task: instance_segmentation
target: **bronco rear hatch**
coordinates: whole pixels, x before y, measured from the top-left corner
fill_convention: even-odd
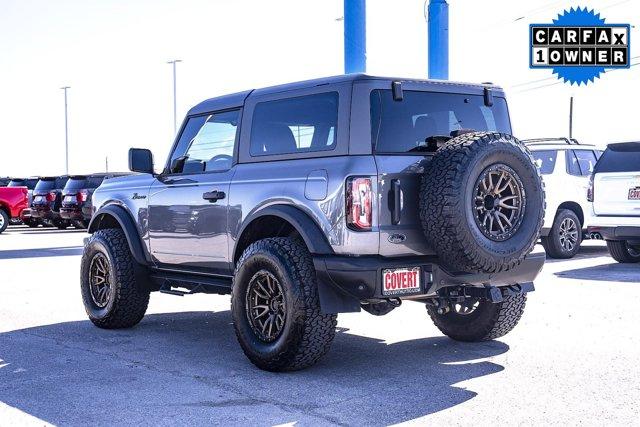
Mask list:
[[[391,256],[433,254],[425,238],[419,218],[419,196],[421,176],[435,149],[450,138],[466,131],[493,131],[511,134],[511,129],[506,100],[501,91],[478,86],[461,87],[443,84],[439,90],[419,90],[419,85],[404,84],[401,92],[390,89],[376,89],[371,91],[370,98],[371,124],[371,137],[378,172],[380,248],[380,255]]]

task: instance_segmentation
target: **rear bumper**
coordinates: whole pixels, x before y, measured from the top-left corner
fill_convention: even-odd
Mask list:
[[[588,226],[588,233],[597,233],[601,235],[604,240],[640,240],[640,225],[638,226]]]
[[[60,217],[64,219],[73,220],[82,220],[89,219],[84,217],[82,208],[78,207],[60,207]]]
[[[391,298],[412,299],[418,299],[435,296],[438,290],[442,288],[461,285],[482,287],[486,285],[491,285],[499,287],[504,286],[531,284],[535,279],[543,267],[546,257],[544,253],[534,253],[528,255],[524,261],[517,267],[508,271],[494,274],[476,273],[478,274],[448,272],[439,265],[437,257],[414,257],[390,258],[375,256],[352,257],[331,255],[314,256],[314,264],[319,281],[343,293],[360,301],[383,300],[391,297],[383,294],[383,288],[382,271],[386,269],[409,268],[420,267],[420,289],[410,294],[395,295]]]
[[[52,210],[49,206],[43,205],[34,205],[31,209],[31,217],[36,218],[47,220],[51,220],[60,218],[59,212]]]

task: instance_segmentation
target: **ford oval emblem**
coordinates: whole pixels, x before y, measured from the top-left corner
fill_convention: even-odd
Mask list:
[[[388,240],[390,243],[397,244],[402,243],[406,238],[405,234],[395,233],[390,235],[389,234]]]

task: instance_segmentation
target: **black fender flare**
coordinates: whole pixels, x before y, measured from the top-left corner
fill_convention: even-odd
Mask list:
[[[125,235],[131,252],[136,262],[142,265],[150,265],[150,256],[146,248],[143,243],[137,227],[130,213],[122,206],[111,204],[101,208],[93,215],[87,231],[91,234],[100,229],[106,227],[101,227],[102,222],[107,218],[115,220],[119,224]]]
[[[286,221],[292,225],[300,235],[304,241],[311,254],[319,254],[326,255],[334,253],[323,232],[314,220],[310,218],[308,214],[293,206],[287,205],[273,205],[256,211],[252,213],[244,220],[235,240],[232,259],[237,259],[238,244],[247,228],[253,221],[259,218],[267,216],[276,216]]]
[[[233,252],[234,260],[238,258],[238,245],[245,230],[256,219],[266,216],[275,216],[285,220],[293,226],[303,239],[313,259],[316,272],[321,309],[323,313],[360,312],[360,304],[358,300],[339,289],[327,275],[323,262],[318,262],[321,256],[330,256],[335,254],[321,229],[313,219],[305,212],[293,206],[287,205],[273,205],[250,214],[246,219],[236,238]]]

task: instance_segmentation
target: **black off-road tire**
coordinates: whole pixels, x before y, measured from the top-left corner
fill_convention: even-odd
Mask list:
[[[10,219],[8,214],[2,209],[0,209],[0,233],[4,232],[8,226],[9,225],[9,221]]]
[[[621,241],[607,240],[606,242],[609,252],[613,259],[620,263],[636,263],[640,262],[640,248],[636,249],[630,247],[627,241]]]
[[[552,258],[561,259],[567,259],[572,258],[578,253],[582,239],[582,225],[578,217],[572,210],[566,209],[560,209],[555,217],[553,225],[548,236],[541,237],[541,241],[547,255]],[[575,245],[571,250],[567,249],[562,243],[560,234],[562,225],[565,220],[573,221],[577,228],[577,233]]]
[[[315,272],[311,256],[304,244],[297,239],[278,237],[260,240],[252,244],[245,250],[237,264],[231,296],[231,310],[235,332],[242,349],[251,362],[261,369],[274,372],[299,370],[315,364],[329,349],[335,334],[337,315],[321,313]],[[273,341],[269,342],[261,339],[252,328],[247,310],[247,294],[251,280],[257,273],[265,271],[273,275],[282,285],[285,303],[285,320],[279,336]]]
[[[426,164],[420,191],[420,220],[428,242],[439,256],[445,268],[451,271],[494,273],[508,270],[520,264],[525,257],[534,247],[538,239],[543,222],[545,205],[544,186],[537,167],[525,145],[511,135],[499,133],[477,132],[464,134],[452,139],[437,151],[430,162]],[[525,195],[524,211],[517,229],[503,241],[493,241],[483,234],[474,217],[476,182],[483,173],[494,165],[504,165],[512,170],[520,181]]]
[[[437,308],[427,305],[427,310],[436,327],[444,334],[457,341],[472,342],[488,341],[504,336],[516,326],[523,314],[527,297],[525,293],[504,298],[503,302],[495,304],[487,301],[480,301],[478,307],[472,312],[468,314],[460,314],[452,310],[444,314],[437,314]]]
[[[148,306],[150,292],[143,274],[133,258],[124,232],[120,229],[101,229],[92,234],[85,245],[81,262],[81,290],[84,306],[89,318],[96,326],[106,329],[116,329],[132,327],[141,321],[144,316]],[[101,308],[94,301],[91,295],[89,274],[92,258],[98,254],[103,254],[107,258],[110,271],[110,293],[109,300],[106,306]]]

